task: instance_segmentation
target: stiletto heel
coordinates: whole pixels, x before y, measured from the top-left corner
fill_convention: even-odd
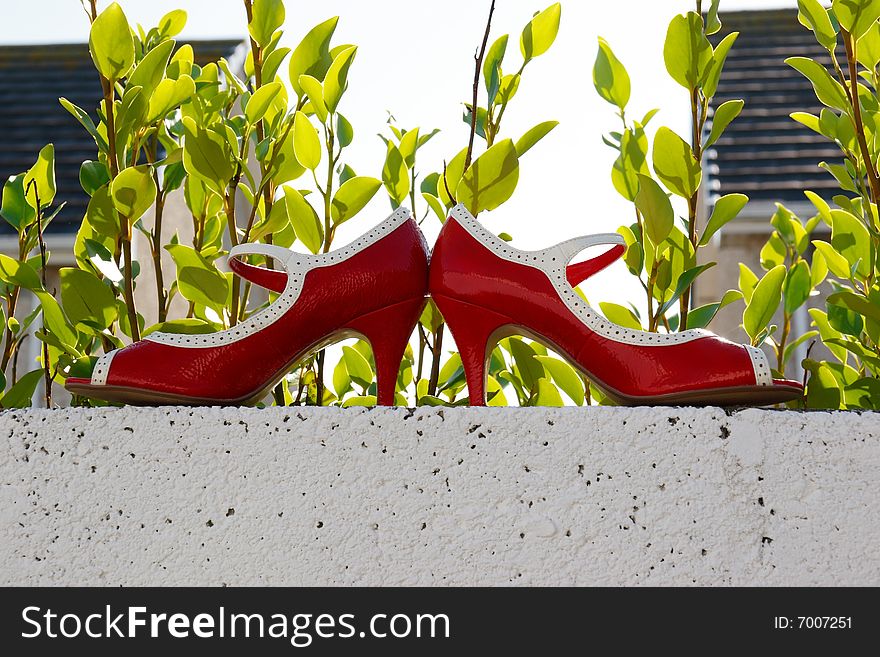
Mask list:
[[[369,341],[374,355],[377,379],[377,405],[382,406],[393,406],[395,401],[396,385],[404,352],[415,327],[427,302],[425,296],[396,304],[360,317],[348,323],[348,328],[360,334]]]
[[[486,406],[486,397],[487,365],[490,356],[499,338],[498,331],[513,322],[507,317],[474,305],[441,295],[434,295],[433,298],[448,325],[460,354],[466,378],[469,396],[470,406]]]
[[[98,360],[90,378],[67,378],[66,388],[76,394],[109,401],[138,404],[237,405],[259,402],[293,368],[316,351],[355,334],[363,334],[372,344],[377,363],[379,404],[394,404],[395,381],[402,356],[427,294],[428,250],[417,224],[407,209],[399,208],[390,217],[349,245],[318,255],[299,253],[273,244],[241,244],[230,250],[230,268],[241,277],[278,294],[269,306],[229,329],[211,334],[175,334],[155,332],[127,347],[107,353]],[[271,258],[281,271],[271,270],[242,262],[241,257],[248,254]]]

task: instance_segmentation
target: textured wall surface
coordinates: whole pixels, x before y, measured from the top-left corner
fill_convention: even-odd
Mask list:
[[[7,443],[0,453],[0,584],[39,585],[510,585],[880,585],[880,416],[874,414],[808,413],[749,410],[728,414],[718,409],[270,409],[145,409],[10,411],[0,415],[0,434]]]

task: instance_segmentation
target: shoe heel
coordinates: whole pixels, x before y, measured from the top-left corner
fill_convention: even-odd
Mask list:
[[[487,363],[497,341],[492,336],[499,328],[512,323],[509,318],[472,304],[434,294],[433,298],[448,325],[459,351],[466,377],[469,395],[470,406],[486,406],[486,397]]]
[[[418,298],[389,306],[360,317],[349,323],[348,327],[364,336],[370,343],[375,360],[377,379],[377,405],[382,406],[394,406],[396,386],[401,363],[409,340],[427,302],[427,298]]]

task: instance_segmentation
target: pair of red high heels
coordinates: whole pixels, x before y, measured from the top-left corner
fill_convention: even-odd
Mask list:
[[[404,207],[352,244],[322,255],[309,255],[266,244],[244,244],[231,249],[230,266],[238,276],[279,294],[270,306],[230,329],[207,335],[153,333],[139,342],[104,355],[98,361],[90,379],[68,377],[65,387],[74,394],[111,401],[141,404],[232,405],[257,402],[300,361],[321,348],[346,337],[361,336],[371,343],[376,364],[378,404],[392,406],[402,355],[430,294],[445,317],[462,357],[471,405],[485,405],[486,361],[500,338],[523,333],[563,355],[615,400],[625,404],[677,404],[764,405],[800,398],[803,386],[794,381],[774,380],[765,355],[757,348],[735,344],[700,329],[665,335],[631,330],[609,322],[581,299],[573,287],[615,261],[624,251],[623,239],[615,233],[576,238],[540,251],[517,250],[484,228],[461,204],[452,210],[431,254],[417,224]],[[242,263],[239,257],[248,253],[271,257],[284,271],[275,271]],[[614,245],[599,257],[572,265],[568,264],[580,251],[598,245]]]

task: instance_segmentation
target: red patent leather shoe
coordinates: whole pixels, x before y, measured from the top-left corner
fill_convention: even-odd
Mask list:
[[[701,329],[669,334],[658,334],[631,330],[609,322],[582,300],[573,287],[620,257],[625,248],[621,235],[608,234],[577,238],[540,251],[518,251],[485,229],[461,204],[453,209],[440,234],[431,256],[429,290],[446,320],[463,359],[471,405],[485,405],[486,362],[499,339],[513,334],[529,336],[568,359],[616,402],[628,405],[759,405],[779,403],[803,396],[799,382],[773,379],[765,354],[757,348],[735,344]],[[580,251],[602,244],[614,246],[600,257],[573,265],[568,265]]]
[[[116,402],[156,405],[237,405],[258,402],[281,378],[306,357],[341,338],[360,336],[370,341],[376,362],[379,405],[392,405],[403,353],[427,299],[428,250],[421,232],[407,209],[400,208],[381,224],[349,245],[322,255],[303,254],[273,245],[247,244],[236,247],[230,253],[230,267],[241,276],[280,294],[270,306],[228,330],[206,335],[153,333],[138,342],[100,357],[90,379],[69,378],[65,384],[70,393]],[[264,269],[243,263],[237,258],[247,253],[272,257],[284,272]]]

